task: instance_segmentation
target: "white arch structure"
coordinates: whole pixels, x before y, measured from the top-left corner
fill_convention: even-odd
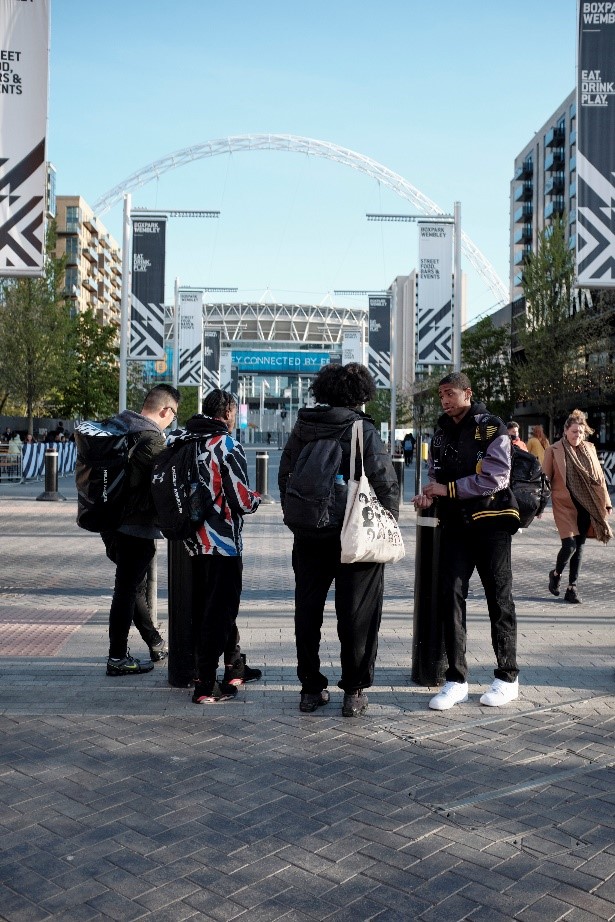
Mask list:
[[[119,201],[125,193],[144,185],[168,171],[199,159],[230,153],[253,150],[274,150],[294,152],[327,159],[350,167],[378,181],[409,202],[427,216],[437,216],[446,213],[439,206],[401,176],[371,158],[328,142],[298,136],[279,134],[258,134],[234,136],[213,140],[174,152],[138,170],[100,197],[93,207],[95,213],[103,214]],[[484,279],[499,303],[505,303],[509,300],[507,288],[491,264],[467,235],[462,230],[462,250],[468,260]]]

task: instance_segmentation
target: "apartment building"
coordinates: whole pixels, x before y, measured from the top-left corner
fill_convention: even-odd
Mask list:
[[[57,238],[56,253],[58,257],[67,256],[64,293],[72,300],[75,313],[91,308],[101,325],[120,321],[121,284],[121,252],[118,244],[82,197],[57,195],[56,202]]]
[[[575,91],[572,92],[515,158],[513,178],[510,189],[510,293],[512,302],[523,296],[522,279],[524,262],[530,252],[535,250],[539,234],[555,216],[566,215],[571,248],[575,246],[576,224],[576,106]]]

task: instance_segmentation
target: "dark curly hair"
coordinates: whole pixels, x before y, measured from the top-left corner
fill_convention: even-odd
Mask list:
[[[333,406],[355,408],[373,399],[376,393],[375,381],[365,365],[353,362],[343,366],[335,364],[326,365],[318,372],[313,381],[310,389],[316,402]]]
[[[214,418],[223,418],[227,412],[231,410],[238,402],[236,396],[230,392],[215,388],[203,399],[202,406],[202,413],[207,416]]]

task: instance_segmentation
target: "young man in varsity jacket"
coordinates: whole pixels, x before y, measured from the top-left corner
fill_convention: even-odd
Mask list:
[[[518,671],[516,659],[516,616],[512,593],[511,536],[520,526],[516,501],[509,487],[511,464],[511,444],[506,427],[498,417],[490,415],[485,406],[472,400],[471,381],[462,372],[446,375],[439,383],[439,396],[444,413],[440,418],[430,446],[429,481],[413,500],[416,510],[429,508],[436,499],[441,530],[440,541],[438,608],[442,622],[448,666],[445,685],[428,703],[431,709],[446,710],[468,699],[466,648],[466,600],[471,574],[477,569],[485,592],[491,625],[491,637],[497,663],[491,688],[480,698],[480,703],[489,706],[505,705],[518,697]]]

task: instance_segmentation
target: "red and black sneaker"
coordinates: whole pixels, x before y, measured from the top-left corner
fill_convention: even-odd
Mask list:
[[[216,680],[211,683],[207,684],[196,683],[192,697],[193,703],[200,704],[215,703],[220,701],[232,699],[237,696],[237,688],[224,681],[220,683]]]
[[[256,681],[262,678],[262,671],[258,669],[250,667],[246,664],[246,654],[240,654],[240,659],[234,663],[225,665],[224,682],[234,686],[239,686],[251,681]]]

